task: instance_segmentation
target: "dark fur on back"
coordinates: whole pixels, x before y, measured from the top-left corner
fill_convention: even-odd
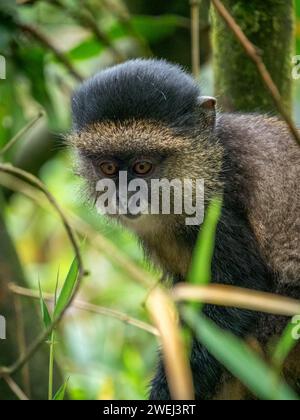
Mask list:
[[[232,175],[229,180],[232,186],[231,196],[242,207],[254,233],[262,253],[269,266],[278,276],[279,284],[300,286],[300,190],[299,186],[300,168],[300,148],[291,136],[286,124],[277,118],[259,115],[221,114],[217,120],[216,132],[225,150],[224,158],[229,162],[233,168]]]
[[[160,121],[177,128],[186,128],[196,123],[194,112],[200,92],[196,82],[178,66],[172,65],[164,61],[152,60],[133,60],[101,72],[84,83],[74,95],[72,105],[75,129],[79,131],[93,123],[107,121],[122,121],[134,119],[138,120],[142,119]]]

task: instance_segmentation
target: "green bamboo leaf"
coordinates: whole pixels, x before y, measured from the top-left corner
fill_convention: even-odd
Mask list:
[[[211,283],[211,267],[215,244],[215,238],[217,226],[220,218],[222,207],[222,200],[218,198],[212,199],[212,201],[207,211],[204,222],[201,228],[195,248],[191,266],[188,276],[188,281],[191,283],[205,285]]]
[[[69,59],[74,60],[84,60],[89,59],[96,56],[100,56],[100,55],[104,50],[105,52],[105,47],[99,43],[99,41],[93,37],[89,37],[75,47],[70,50],[67,55],[68,55]]]
[[[53,394],[53,386],[54,370],[54,366],[55,346],[55,331],[52,331],[50,342],[50,348],[49,367],[48,387],[48,400],[52,400]]]
[[[68,274],[56,303],[54,311],[54,319],[57,319],[68,304],[71,298],[75,288],[78,276],[78,272],[79,268],[77,259],[75,258],[71,266]]]
[[[51,325],[52,321],[51,317],[46,304],[43,298],[41,286],[40,282],[39,280],[39,284],[40,302],[40,306],[43,322],[46,329]]]
[[[54,296],[54,306],[56,306],[57,302],[58,291],[59,283],[60,269],[58,269],[58,271],[56,281]]]
[[[221,329],[203,315],[197,313],[188,306],[183,309],[183,315],[185,320],[195,333],[197,337],[213,356],[221,363],[252,392],[261,399],[266,400],[298,400],[297,396],[291,388],[282,380],[278,376],[262,359],[241,340],[237,338],[232,334]]]
[[[61,386],[53,398],[53,400],[64,400],[65,395],[69,379],[70,378],[68,378],[65,383]]]
[[[299,322],[300,320],[295,321],[296,317],[287,326],[284,331],[275,348],[272,355],[272,361],[274,365],[279,372],[281,371],[285,361],[291,352],[297,344],[298,340],[294,337],[293,331],[296,326],[297,321]]]

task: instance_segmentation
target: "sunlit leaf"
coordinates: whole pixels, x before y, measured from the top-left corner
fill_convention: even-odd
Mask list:
[[[51,317],[48,310],[47,306],[43,298],[41,286],[39,281],[40,304],[40,306],[43,322],[46,329],[51,325],[52,321]]]
[[[74,60],[84,60],[89,59],[95,56],[99,56],[105,49],[105,48],[98,40],[93,37],[89,37],[91,38],[86,39],[82,42],[73,48],[68,52],[68,55],[69,59]]]
[[[208,208],[203,225],[202,225],[195,248],[192,261],[191,268],[188,275],[188,281],[195,284],[204,285],[211,283],[211,267],[215,244],[215,238],[216,230],[221,213],[222,205],[222,200],[218,199],[214,199]]]
[[[65,383],[61,386],[53,398],[53,400],[64,400],[65,395],[69,379],[70,378],[68,378]]]
[[[58,318],[62,312],[69,302],[73,294],[78,276],[78,262],[76,258],[75,258],[72,264],[60,294],[57,301],[54,312],[54,319]]]

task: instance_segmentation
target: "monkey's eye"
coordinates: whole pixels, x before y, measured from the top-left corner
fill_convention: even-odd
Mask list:
[[[112,177],[116,175],[118,173],[119,169],[117,165],[113,162],[111,162],[107,161],[109,162],[104,162],[100,164],[100,168],[103,174],[107,176]]]
[[[142,161],[135,163],[135,165],[133,167],[133,171],[136,175],[143,176],[147,175],[151,172],[153,167],[152,163],[151,163],[147,161]]]

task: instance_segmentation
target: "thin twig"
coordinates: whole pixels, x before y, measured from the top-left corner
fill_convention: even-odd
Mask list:
[[[116,61],[119,62],[126,60],[126,57],[118,50],[116,48],[108,37],[105,32],[102,31],[92,13],[86,8],[81,8],[77,6],[74,8],[67,7],[59,0],[48,0],[49,3],[59,8],[69,14],[73,19],[77,21],[86,28],[91,30],[97,40],[102,44],[109,48],[114,56]]]
[[[45,116],[45,112],[41,110],[36,117],[35,117],[12,138],[0,151],[0,157],[7,153],[9,149],[11,149],[23,136],[39,122],[41,118]]]
[[[200,0],[190,0],[191,16],[191,31],[192,61],[192,65],[193,73],[195,78],[199,78],[200,74]]]
[[[48,37],[37,28],[31,25],[19,22],[16,22],[17,26],[25,33],[29,35],[35,39],[43,45],[48,49],[53,52],[57,59],[59,61],[63,64],[74,78],[79,82],[83,82],[83,77],[79,73],[74,67],[67,57],[52,43]]]
[[[17,384],[9,375],[4,375],[3,377],[7,384],[11,390],[19,399],[20,400],[25,401],[29,401],[29,399]]]
[[[49,367],[48,386],[48,400],[51,401],[53,400],[53,385],[54,367],[55,347],[55,339],[56,341],[55,334],[55,330],[53,330],[51,334],[50,342]]]
[[[166,282],[167,278],[167,274],[163,273],[161,277],[157,279],[155,283],[149,288],[144,299],[142,303],[142,307],[145,308],[146,308],[147,302],[148,299],[153,290],[159,286],[160,284],[164,284]]]
[[[26,344],[25,329],[23,313],[22,307],[22,303],[19,296],[15,295],[13,300],[15,308],[16,316],[16,333],[19,350],[19,355],[22,355],[26,353]],[[27,365],[23,367],[21,374],[25,391],[28,396],[31,394],[30,389],[30,377],[29,366]]]
[[[157,283],[157,279],[134,262],[112,242],[99,232],[96,231],[91,225],[69,210],[66,210],[66,213],[74,230],[81,236],[88,239],[91,244],[102,253],[107,256],[113,264],[121,268],[133,281],[147,289],[152,289]],[[0,180],[0,184],[14,191],[21,193],[45,210],[49,211],[48,204],[44,199],[44,196],[28,184],[17,178],[15,178],[11,183],[8,178],[2,177]]]
[[[116,310],[97,305],[91,304],[77,299],[73,301],[73,306],[81,310],[100,315],[110,317],[117,319],[122,322],[133,326],[148,332],[159,337],[159,333],[157,329],[151,325],[139,320],[129,316],[126,314]],[[11,283],[9,286],[9,290],[16,295],[35,299],[39,299],[39,293],[36,291],[23,288]],[[44,293],[43,296],[46,301],[50,302],[54,302],[54,296],[50,294]]]
[[[228,11],[220,0],[211,0],[216,10],[234,34],[249,57],[255,64],[264,84],[270,93],[274,103],[278,111],[286,122],[290,131],[298,145],[300,145],[300,134],[289,113],[284,107],[281,95],[278,89],[264,63],[262,60],[260,55],[256,48],[250,41],[232,16]]]
[[[0,376],[6,375],[10,375],[16,372],[26,364],[39,348],[49,335],[62,319],[66,311],[73,301],[78,291],[83,277],[86,273],[83,266],[81,254],[74,232],[65,215],[53,196],[41,181],[33,175],[27,172],[8,164],[0,164],[0,172],[11,174],[24,180],[42,192],[58,214],[65,228],[66,232],[74,250],[78,263],[78,277],[76,286],[73,294],[70,300],[61,313],[44,332],[43,331],[40,335],[29,347],[26,354],[20,356],[18,360],[14,364],[9,367],[4,367],[0,368]]]
[[[300,314],[300,301],[273,294],[255,291],[253,290],[224,285],[217,285],[213,284],[206,286],[200,286],[182,283],[177,285],[172,291],[172,295],[175,301],[192,301],[228,307],[240,308],[278,315],[291,316]]]
[[[36,177],[32,174],[28,172],[14,166],[10,164],[0,164],[0,172],[8,173],[24,180],[34,187],[41,191],[47,199],[47,200],[55,210],[60,217],[70,240],[75,251],[76,256],[80,267],[82,270],[82,260],[81,255],[74,232],[67,218],[54,197],[48,190],[44,184]]]
[[[113,54],[117,62],[121,62],[126,60],[126,58],[121,51],[118,50],[113,44],[105,32],[102,31],[98,25],[97,21],[94,18],[92,14],[91,14],[86,10],[82,10],[79,14],[78,12],[78,17],[83,25],[91,29],[95,36],[101,44],[101,41],[105,46],[109,48]],[[75,16],[76,18],[76,13]]]

